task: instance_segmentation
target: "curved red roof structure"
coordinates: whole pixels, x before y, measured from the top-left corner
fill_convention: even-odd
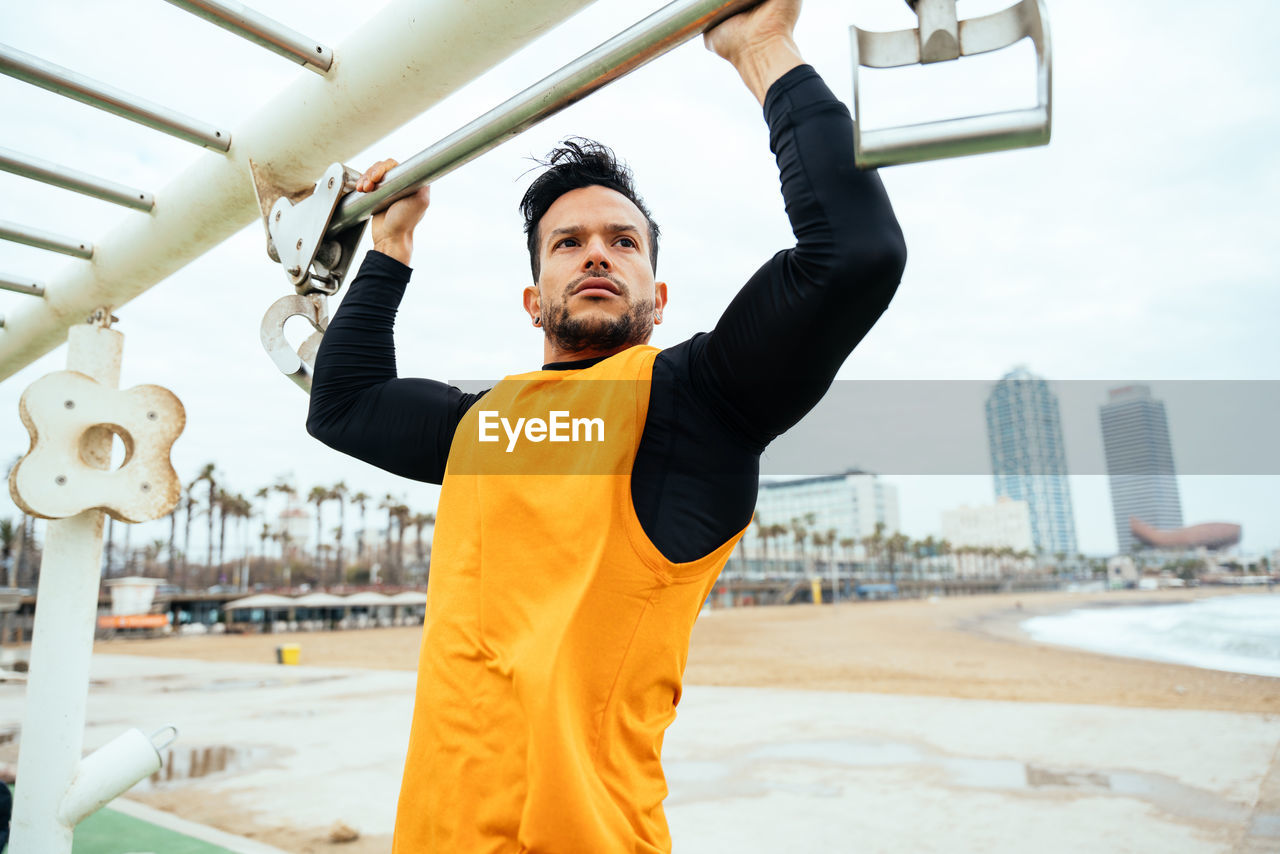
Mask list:
[[[1160,530],[1134,517],[1130,517],[1130,527],[1134,536],[1145,545],[1161,548],[1198,548],[1217,549],[1239,544],[1243,528],[1239,524],[1218,522],[1201,524],[1168,530]]]

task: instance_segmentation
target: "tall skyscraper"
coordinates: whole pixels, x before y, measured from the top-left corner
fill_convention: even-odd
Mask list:
[[[1166,413],[1163,402],[1152,397],[1149,385],[1130,385],[1109,390],[1109,401],[1099,408],[1119,553],[1132,552],[1138,544],[1131,530],[1130,517],[1136,518],[1159,529],[1179,529],[1183,523]]]
[[[1078,552],[1058,401],[1045,380],[1030,373],[1025,367],[1019,366],[999,380],[991,390],[985,404],[988,438],[996,495],[1028,503],[1033,542],[1037,550],[1051,555],[1061,553],[1072,556]]]

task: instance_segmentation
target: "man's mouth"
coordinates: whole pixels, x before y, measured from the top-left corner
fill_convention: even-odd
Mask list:
[[[620,296],[622,291],[613,281],[604,277],[589,277],[578,283],[571,292],[571,296],[601,297]]]

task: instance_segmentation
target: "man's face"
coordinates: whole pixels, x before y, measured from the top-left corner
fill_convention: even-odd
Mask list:
[[[559,353],[604,353],[648,341],[665,297],[665,284],[655,282],[650,259],[650,238],[647,220],[637,206],[619,192],[600,186],[591,186],[567,192],[550,206],[538,224],[538,250],[541,267],[536,288],[525,289],[525,307],[535,319],[540,319],[552,347]]]

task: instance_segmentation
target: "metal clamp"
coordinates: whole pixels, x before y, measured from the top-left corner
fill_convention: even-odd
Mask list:
[[[331,235],[327,234],[332,216],[339,202],[345,194],[354,190],[359,174],[337,162],[327,168],[310,195],[296,203],[286,196],[277,197],[268,216],[267,226],[269,237],[268,254],[282,264],[291,283],[300,295],[317,294],[334,295],[340,288],[365,228],[364,221]]]
[[[328,322],[327,298],[321,294],[285,296],[273,303],[264,316],[260,328],[260,341],[280,371],[306,392],[310,391],[315,358]],[[304,317],[315,330],[295,352],[284,336],[284,324],[291,318],[296,316]]]
[[[953,157],[1047,144],[1051,134],[1051,58],[1047,11],[1043,0],[1023,0],[999,13],[958,21],[953,0],[906,0],[921,21],[918,29],[889,32],[864,31],[853,25],[850,29],[853,70],[855,162],[860,169]],[[1038,105],[1033,108],[868,131],[862,128],[858,74],[860,67],[886,68],[945,61],[1009,47],[1024,38],[1031,38],[1036,50]]]

